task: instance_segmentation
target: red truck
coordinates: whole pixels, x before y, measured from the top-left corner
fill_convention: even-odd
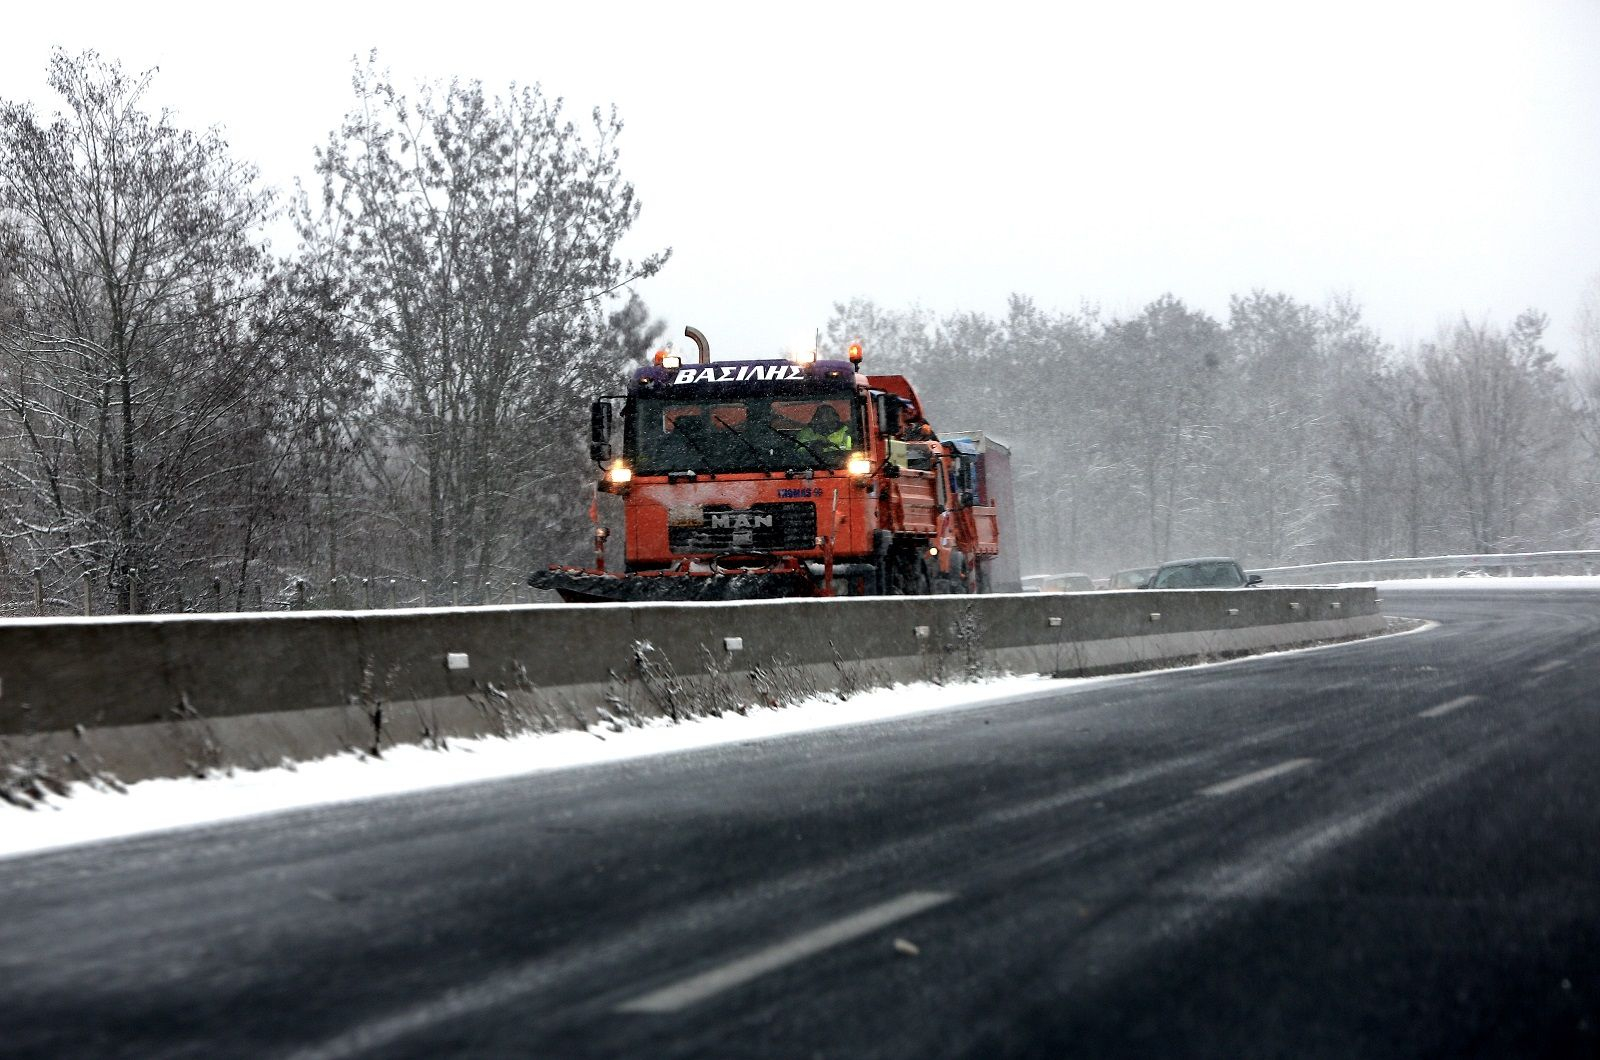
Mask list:
[[[693,362],[663,350],[634,372],[626,394],[597,400],[592,407],[590,456],[602,467],[598,489],[622,498],[626,568],[620,573],[604,570],[605,527],[596,527],[596,568],[556,566],[529,575],[529,585],[558,591],[568,601],[714,600],[811,596],[1020,591],[1020,568],[1003,535],[1013,512],[1008,448],[982,433],[936,435],[927,423],[921,403],[904,376],[862,374],[862,346],[853,343],[842,359],[711,360],[703,335],[689,327],[699,354]],[[614,438],[620,399],[621,442]]]

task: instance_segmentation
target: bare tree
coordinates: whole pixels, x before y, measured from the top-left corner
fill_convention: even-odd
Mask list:
[[[252,465],[250,506],[238,523],[238,583],[243,585],[251,562],[261,555],[275,559],[282,590],[291,590],[295,579],[336,584],[344,573],[344,548],[351,539],[363,539],[359,567],[371,569],[365,537],[373,516],[360,466],[372,443],[373,379],[368,351],[350,317],[354,294],[314,256],[304,254],[278,270],[271,288],[270,313],[260,326],[283,351],[289,371],[269,381],[261,458]]]
[[[1576,343],[1576,364],[1572,375],[1579,426],[1585,442],[1596,458],[1600,460],[1600,274],[1589,281],[1580,298],[1573,332]]]
[[[15,317],[0,346],[0,399],[13,451],[0,473],[30,500],[11,513],[6,535],[62,580],[87,570],[105,576],[122,610],[135,606],[135,575],[146,597],[170,592],[185,568],[210,562],[217,529],[230,523],[235,485],[253,447],[240,441],[259,428],[260,384],[280,370],[277,354],[251,326],[269,263],[256,233],[270,212],[270,199],[255,189],[255,172],[233,159],[218,133],[181,130],[166,111],[151,115],[141,104],[151,73],[133,77],[93,54],[55,54],[48,79],[67,107],[48,123],[20,104],[0,105],[0,210],[16,235]]]
[[[619,119],[594,112],[590,129],[582,133],[535,85],[492,98],[478,82],[423,87],[414,103],[368,62],[354,72],[357,106],[317,156],[323,184],[318,216],[302,210],[302,235],[352,288],[362,336],[374,356],[383,439],[368,462],[395,525],[409,541],[414,569],[434,582],[482,586],[496,572],[572,546],[576,496],[591,478],[582,447],[586,399],[616,378],[619,350],[606,342],[605,298],[631,280],[656,272],[665,254],[634,264],[618,256],[617,245],[637,217],[640,204],[618,170]]]
[[[1222,330],[1212,318],[1189,308],[1169,294],[1149,304],[1139,316],[1111,323],[1107,330],[1102,369],[1118,381],[1119,414],[1111,421],[1109,446],[1119,454],[1127,475],[1127,488],[1143,502],[1142,555],[1169,559],[1175,536],[1180,535],[1182,518],[1196,508],[1201,477],[1211,463],[1210,451],[1217,435],[1217,375],[1222,360]]]
[[[1230,500],[1224,525],[1233,528],[1230,537],[1263,562],[1280,565],[1301,558],[1317,545],[1337,492],[1328,459],[1334,431],[1328,403],[1328,351],[1323,344],[1324,320],[1318,311],[1285,295],[1258,291],[1231,299],[1228,343],[1234,359],[1224,397],[1232,457],[1216,491]]]
[[[1558,446],[1564,410],[1560,400],[1564,379],[1550,352],[1541,344],[1547,318],[1531,310],[1518,317],[1508,334],[1463,320],[1422,353],[1421,371],[1440,421],[1436,449],[1455,486],[1455,494],[1475,551],[1497,551],[1512,542],[1518,518],[1544,474],[1543,462]]]
[[[1349,297],[1336,297],[1320,314],[1319,342],[1324,348],[1327,369],[1324,394],[1325,418],[1330,427],[1323,451],[1335,492],[1318,542],[1321,553],[1366,558],[1386,554],[1395,542],[1396,523],[1393,516],[1396,493],[1394,472],[1395,436],[1388,414],[1391,404],[1387,351],[1375,332],[1363,323],[1360,310]]]
[[[855,298],[847,302],[835,303],[825,333],[830,349],[838,351],[853,341],[862,341],[872,370],[912,371],[931,356],[935,322],[932,314],[918,307],[903,311],[886,309],[867,299]]]

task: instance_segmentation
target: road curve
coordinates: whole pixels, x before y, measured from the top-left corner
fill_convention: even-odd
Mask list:
[[[1600,593],[1484,589],[1386,592],[1385,612],[1437,620],[1424,632],[1198,670],[1158,673],[961,711],[292,814],[0,861],[0,1057],[449,1056],[800,1057],[1590,1055],[1600,1052],[1600,635]]]

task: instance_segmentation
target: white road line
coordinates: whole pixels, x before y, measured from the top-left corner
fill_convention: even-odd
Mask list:
[[[1220,783],[1199,790],[1199,794],[1212,797],[1228,795],[1248,787],[1277,777],[1304,767],[1312,763],[1315,759],[1307,758],[1297,758]]]
[[[1533,672],[1537,674],[1545,674],[1564,667],[1567,665],[1567,661],[1563,659],[1551,659],[1533,668]]]
[[[1476,695],[1463,695],[1447,701],[1419,713],[1418,717],[1427,718],[1435,718],[1452,712],[1461,708],[1481,701],[1483,697]]]
[[[660,1014],[678,1011],[761,976],[952,900],[954,894],[935,892],[911,892],[776,944],[672,985],[640,996],[617,1006],[617,1012]]]

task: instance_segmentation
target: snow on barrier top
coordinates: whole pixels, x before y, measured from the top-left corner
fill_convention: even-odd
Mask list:
[[[1470,554],[1333,562],[1254,569],[1248,573],[1260,575],[1270,585],[1312,585],[1413,578],[1455,577],[1465,574],[1540,575],[1562,574],[1589,575],[1600,573],[1600,550],[1578,550],[1499,554]]]

